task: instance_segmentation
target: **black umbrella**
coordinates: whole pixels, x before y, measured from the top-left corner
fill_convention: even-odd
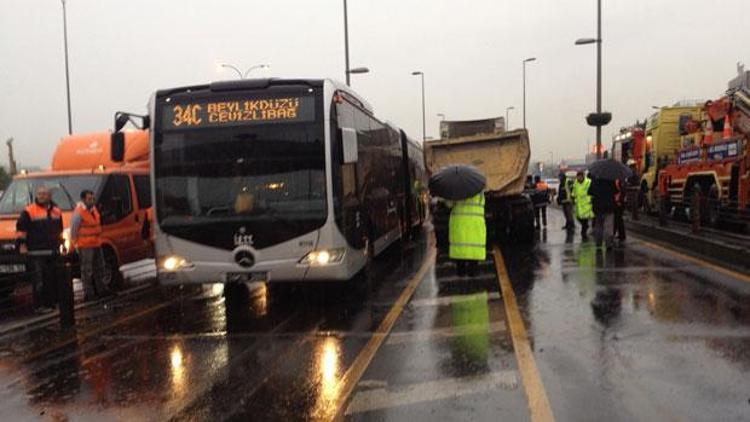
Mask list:
[[[429,188],[432,194],[449,200],[461,200],[469,198],[483,191],[486,185],[486,178],[477,167],[465,165],[452,165],[441,168],[429,179]]]
[[[589,174],[595,178],[614,181],[620,179],[628,179],[633,173],[629,168],[619,161],[612,159],[606,159],[597,161],[590,165],[588,169],[589,170]]]

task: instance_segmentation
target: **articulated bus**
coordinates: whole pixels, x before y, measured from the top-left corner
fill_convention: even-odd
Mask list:
[[[347,87],[330,80],[253,79],[156,91],[149,104],[151,135],[155,241],[159,281],[165,284],[349,280],[365,268],[368,261],[421,225],[426,220],[427,198],[424,161],[421,146],[395,127],[376,118],[368,104]]]

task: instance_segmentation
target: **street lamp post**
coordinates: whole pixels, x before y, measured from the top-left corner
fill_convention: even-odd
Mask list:
[[[526,64],[529,62],[535,61],[536,59],[535,57],[531,57],[524,60],[523,61],[523,128],[526,129]]]
[[[369,73],[369,68],[365,67],[359,67],[347,70],[347,80],[349,77],[349,75],[354,74],[362,74]],[[350,84],[348,80],[347,82],[347,86],[351,85]]]
[[[251,71],[255,69],[266,68],[270,68],[270,65],[265,64],[261,64],[250,66],[244,73],[237,67],[227,63],[220,63],[220,67],[224,68],[228,68],[234,70],[238,75],[240,79],[246,79]]]
[[[347,86],[350,86],[350,75],[352,72],[350,71],[349,52],[348,27],[348,19],[347,4],[347,0],[343,0],[344,24],[345,51],[345,72],[346,82]]]
[[[421,86],[422,104],[423,136],[423,141],[426,141],[426,120],[425,97],[424,74],[422,71],[412,71],[412,75],[421,77]]]
[[[66,86],[67,107],[68,127],[68,133],[72,135],[72,120],[71,105],[70,92],[69,69],[68,49],[67,30],[66,4],[66,0],[61,0],[62,5],[63,17],[64,43],[65,70]]]
[[[602,112],[601,108],[602,104],[602,39],[601,16],[601,0],[597,0],[597,38],[585,38],[576,40],[575,45],[580,45],[597,44],[597,64],[596,105],[596,113],[588,114],[587,119],[588,125],[596,127],[596,153],[597,159],[601,159],[602,154],[601,127],[607,124],[611,121],[611,114]]]
[[[506,118],[505,123],[506,127],[506,131],[510,130],[509,119],[509,112],[510,110],[514,110],[514,106],[508,106],[510,107],[506,107]]]

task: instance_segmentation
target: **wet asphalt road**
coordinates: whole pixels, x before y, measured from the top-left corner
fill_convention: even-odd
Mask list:
[[[477,279],[459,279],[439,252],[437,262],[424,262],[430,255],[427,236],[402,250],[394,249],[377,262],[373,274],[356,285],[256,290],[245,302],[227,304],[220,288],[152,288],[77,312],[77,332],[62,332],[53,324],[0,336],[0,420],[282,420],[329,419],[337,415],[352,420],[529,420],[529,403],[506,316],[507,304],[501,293],[491,258],[483,263]],[[533,248],[503,244],[502,252],[546,394],[556,420],[750,420],[750,284],[654,248],[635,238],[613,251],[602,252],[561,230],[560,214],[550,209],[550,225]],[[398,307],[399,298],[412,285],[417,289],[370,358],[363,360],[378,329]],[[361,366],[361,377],[349,378]],[[340,400],[349,385],[348,401]],[[425,277],[413,277],[423,269]]]

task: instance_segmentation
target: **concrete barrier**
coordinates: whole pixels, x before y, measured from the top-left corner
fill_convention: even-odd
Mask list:
[[[687,230],[681,230],[677,227],[662,227],[656,224],[650,224],[642,220],[638,221],[626,219],[626,229],[635,235],[667,245],[671,248],[690,255],[706,259],[720,265],[742,272],[750,272],[750,244],[712,237],[709,233],[694,234]]]

